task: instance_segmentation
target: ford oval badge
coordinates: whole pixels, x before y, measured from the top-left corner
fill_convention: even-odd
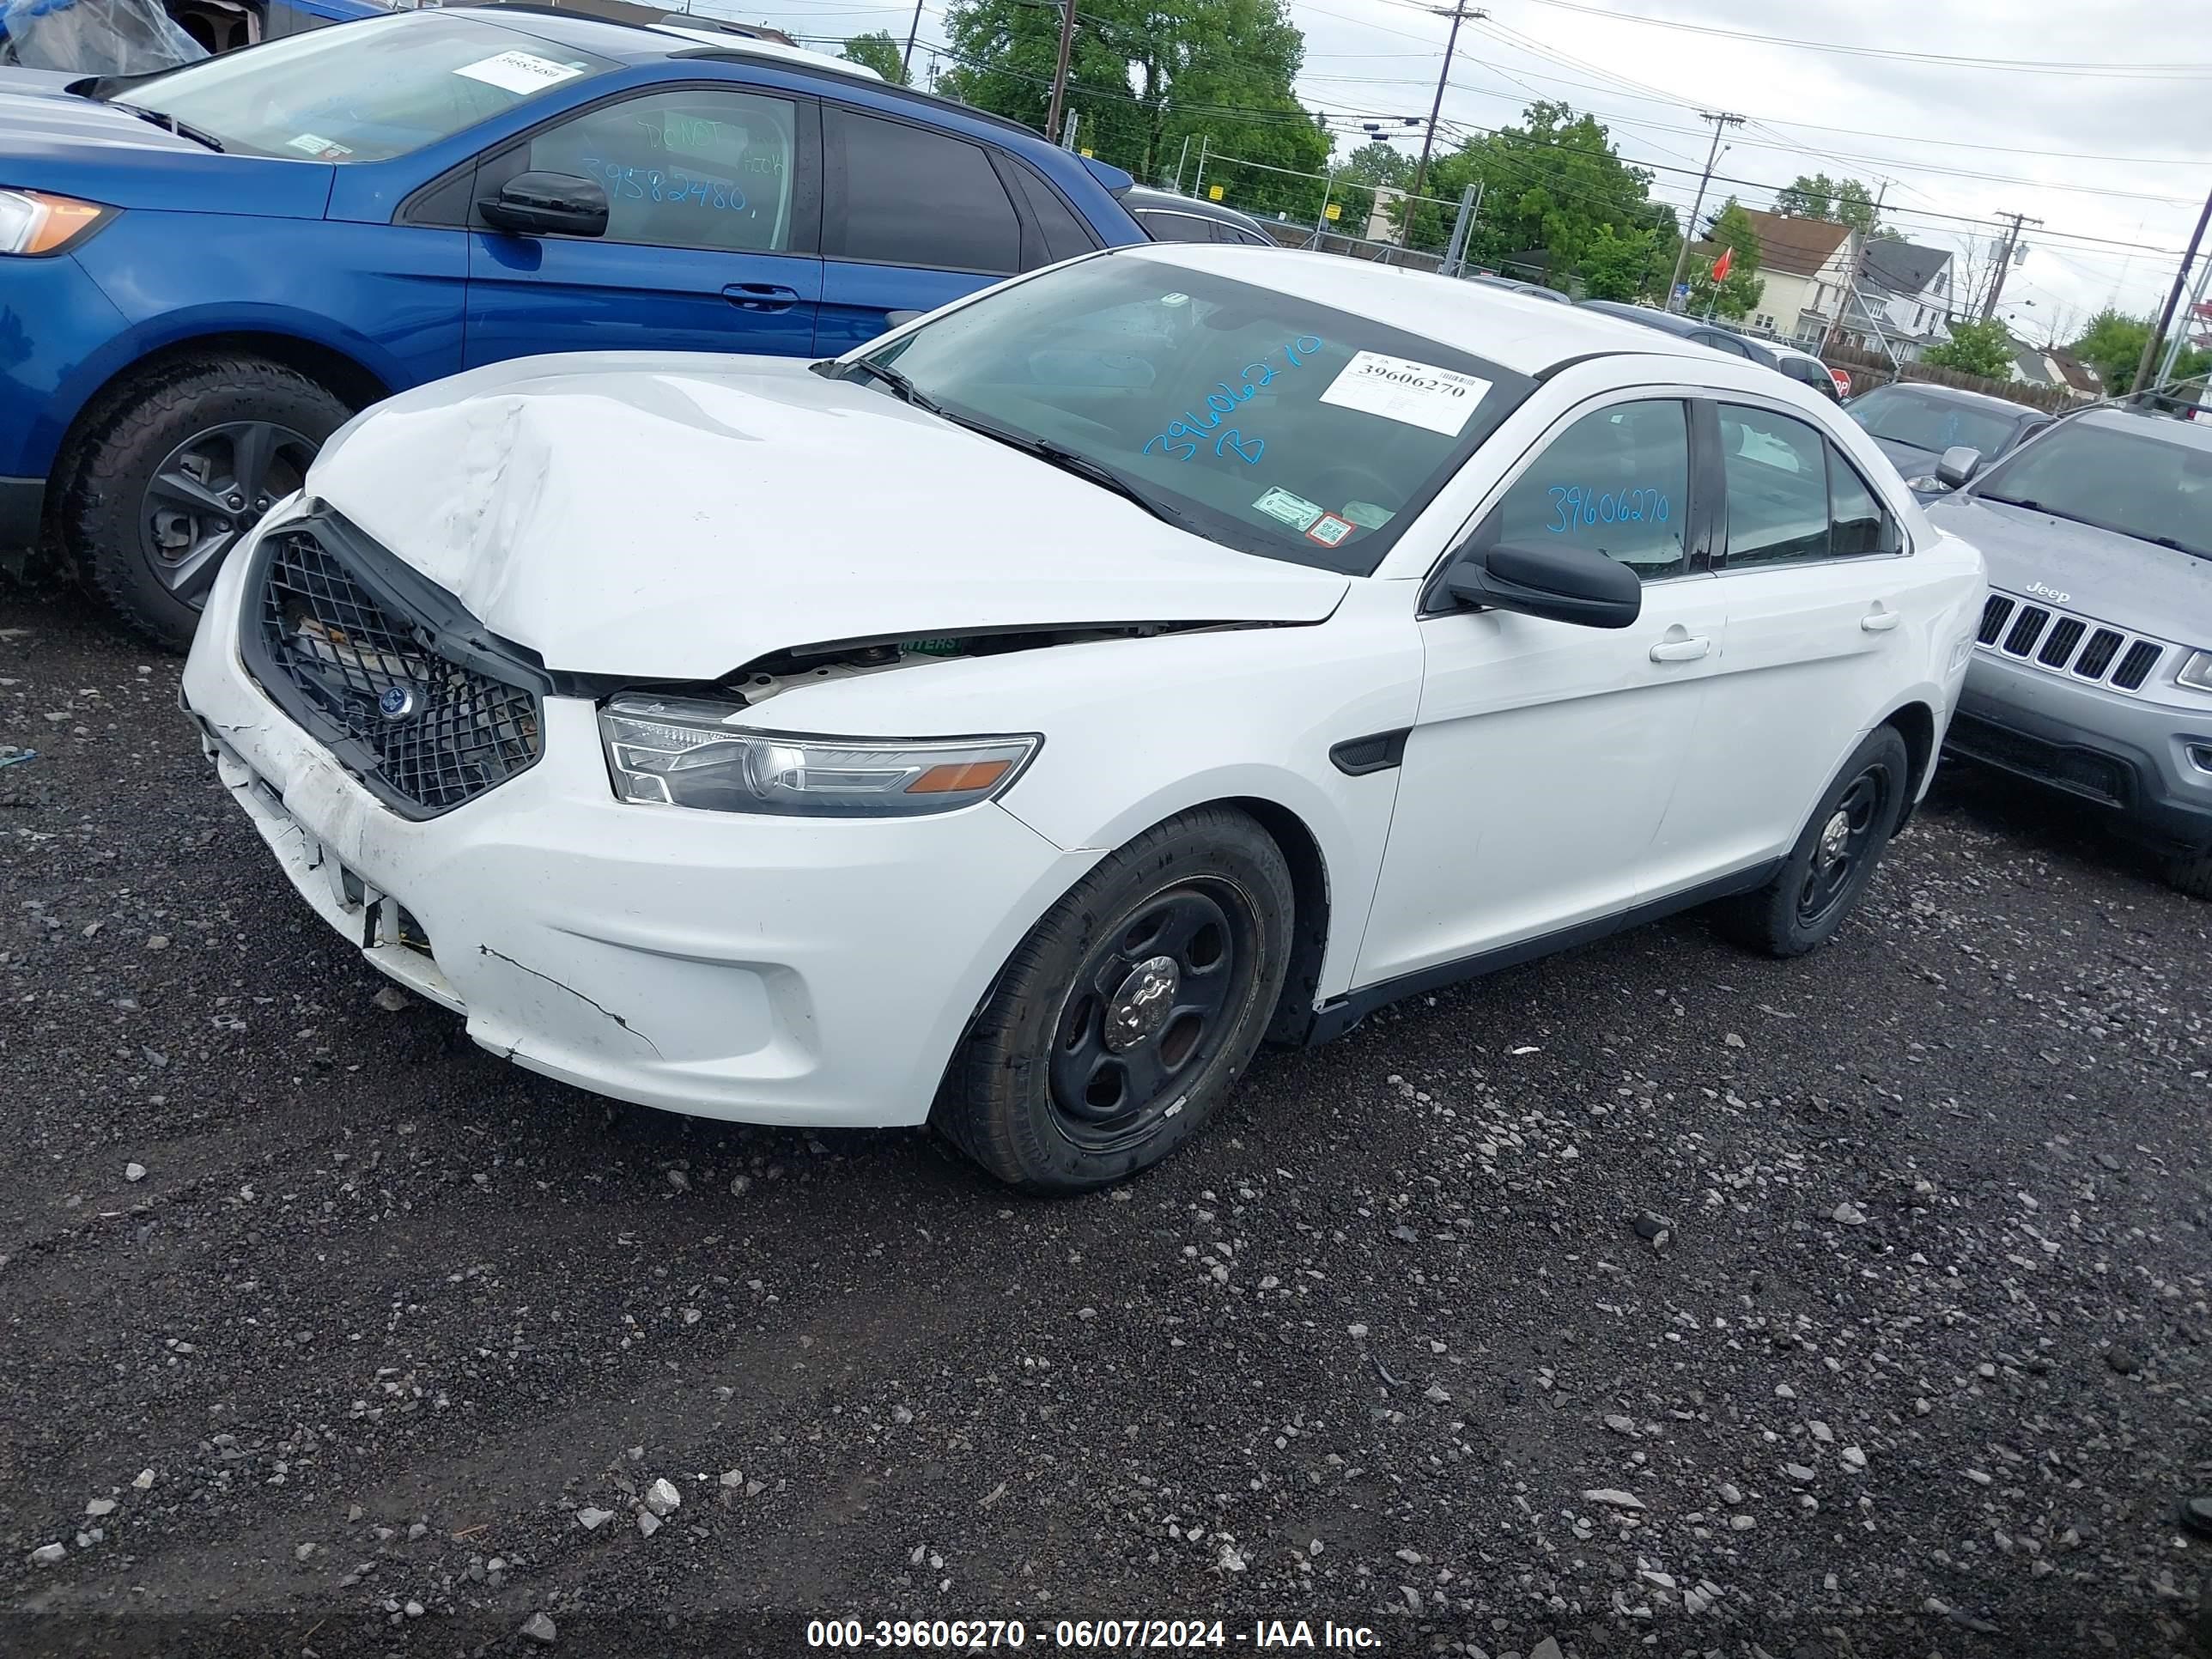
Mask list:
[[[419,699],[412,688],[393,684],[384,690],[379,699],[380,712],[386,720],[396,721],[405,720],[416,713]]]

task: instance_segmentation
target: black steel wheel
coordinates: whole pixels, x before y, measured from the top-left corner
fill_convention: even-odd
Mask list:
[[[1800,889],[1796,910],[1801,925],[1814,928],[1826,922],[1844,901],[1862,866],[1880,854],[1880,832],[1894,819],[1889,798],[1893,781],[1887,769],[1876,764],[1861,772],[1848,786],[1821,824]]]
[[[1100,862],[1038,921],[1006,964],[945,1077],[932,1121],[970,1157],[1003,1181],[1036,1193],[1073,1193],[1110,1183],[1160,1160],[1197,1131],[1249,1060],[1272,1018],[1287,971],[1296,895],[1281,849],[1254,819],[1231,808],[1206,806],[1157,825]]]
[[[1803,954],[1832,939],[1863,894],[1902,814],[1911,778],[1910,751],[1898,730],[1886,724],[1875,729],[1847,760],[1822,796],[1780,870],[1764,886],[1716,907],[1715,921],[1723,932],[1748,948],[1784,957]]]
[[[1256,955],[1259,920],[1251,897],[1226,881],[1203,879],[1172,886],[1142,903],[1115,935],[1098,942],[1076,972],[1064,1005],[1049,1067],[1051,1100],[1065,1133],[1092,1152],[1112,1152],[1146,1139],[1232,1035],[1244,980]]]

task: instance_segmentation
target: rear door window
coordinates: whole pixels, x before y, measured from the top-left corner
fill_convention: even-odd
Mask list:
[[[1012,201],[982,145],[926,128],[836,109],[829,116],[830,172],[824,230],[824,252],[830,257],[883,264],[1000,275],[1014,273],[1020,267],[1021,226]]]
[[[1730,569],[1895,553],[1903,546],[1899,528],[1872,489],[1818,430],[1805,422],[1765,409],[1723,404],[1717,414],[1726,486],[1728,531],[1726,567]]]

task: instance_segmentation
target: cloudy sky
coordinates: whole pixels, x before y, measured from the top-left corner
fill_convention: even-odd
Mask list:
[[[1489,18],[1463,26],[1443,106],[1445,135],[1510,124],[1534,95],[1562,100],[1605,119],[1623,156],[1656,171],[1653,193],[1687,213],[1711,131],[1695,112],[1722,109],[1750,118],[1727,135],[1716,189],[1758,207],[1800,172],[1887,180],[1890,223],[1913,241],[1958,249],[1993,235],[1992,215],[2015,210],[2045,222],[2023,234],[2030,252],[2007,281],[2005,312],[2025,335],[2068,334],[2108,301],[2141,313],[2161,301],[2212,177],[2212,6],[2163,0],[1483,0]],[[1291,0],[1290,13],[1307,38],[1304,100],[1331,115],[1385,120],[1427,113],[1449,23],[1417,0]],[[736,0],[702,3],[801,35],[837,36],[884,27],[903,38],[911,8],[772,0],[759,12]],[[922,42],[945,40],[939,0],[923,0]],[[1776,43],[1775,36],[1850,47],[1843,52]]]

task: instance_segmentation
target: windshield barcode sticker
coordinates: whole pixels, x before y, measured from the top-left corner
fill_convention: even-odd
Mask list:
[[[1492,384],[1487,380],[1420,362],[1364,350],[1354,355],[1317,401],[1417,426],[1449,436],[1457,436]]]
[[[580,67],[556,62],[524,51],[508,51],[453,70],[455,74],[526,96],[583,73]]]

